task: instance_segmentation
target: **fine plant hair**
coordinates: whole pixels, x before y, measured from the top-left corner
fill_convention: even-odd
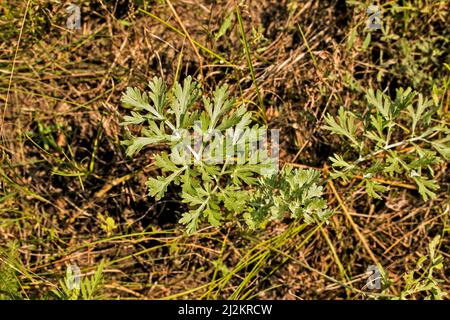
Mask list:
[[[319,175],[310,170],[288,169],[278,173],[275,168],[276,164],[267,149],[254,150],[253,146],[267,143],[266,127],[251,123],[252,113],[241,103],[229,96],[226,84],[215,89],[211,97],[202,96],[201,88],[188,76],[182,83],[175,83],[169,90],[162,79],[155,77],[149,84],[149,92],[142,92],[136,88],[128,88],[122,98],[123,107],[130,109],[130,115],[125,116],[122,126],[141,125],[140,136],[131,135],[122,143],[127,147],[126,154],[131,157],[136,155],[142,148],[158,144],[170,148],[170,154],[165,151],[155,155],[155,163],[162,173],[159,177],[149,177],[147,183],[149,195],[159,200],[164,196],[170,184],[180,185],[182,201],[188,205],[189,210],[183,214],[179,222],[186,226],[186,231],[190,234],[195,232],[202,221],[207,221],[214,226],[220,226],[223,220],[234,215],[245,219],[249,227],[254,229],[264,226],[268,220],[281,219],[286,215],[309,222],[326,219],[329,215],[326,203],[322,198],[322,189],[319,185]],[[202,137],[200,141],[191,142],[189,132]],[[221,136],[217,137],[214,132],[225,132],[225,144]],[[226,156],[224,161],[217,161],[217,154]],[[233,156],[236,150],[238,162]],[[232,154],[227,153],[231,147]]]
[[[434,165],[450,160],[450,128],[443,118],[439,116],[440,109],[433,101],[411,90],[399,88],[393,101],[387,94],[380,91],[375,92],[370,88],[365,96],[369,107],[369,112],[363,116],[359,117],[354,113],[341,107],[336,118],[329,114],[325,118],[326,125],[323,127],[347,141],[350,148],[345,154],[335,154],[330,159],[332,163],[332,170],[331,177],[335,179],[339,178],[348,180],[358,175],[363,177],[362,182],[368,195],[374,198],[381,199],[381,194],[388,190],[375,178],[383,178],[414,182],[420,194],[424,201],[435,198],[439,186],[435,180]]]

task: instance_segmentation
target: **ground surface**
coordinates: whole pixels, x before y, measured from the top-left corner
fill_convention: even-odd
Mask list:
[[[439,252],[448,263],[449,201],[449,178],[446,162],[435,169],[440,186],[436,200],[423,202],[415,189],[394,186],[380,201],[368,198],[356,181],[338,181],[325,189],[328,203],[336,212],[327,224],[319,228],[289,221],[270,224],[265,230],[251,232],[239,221],[231,221],[216,229],[206,225],[194,236],[186,236],[177,221],[184,209],[175,188],[159,203],[147,195],[146,177],[159,174],[151,164],[155,150],[147,149],[134,159],[127,158],[120,142],[126,132],[119,124],[125,112],[120,103],[122,92],[129,86],[143,87],[153,76],[160,76],[170,83],[191,74],[208,92],[221,82],[229,84],[232,92],[256,109],[263,102],[270,128],[281,128],[281,162],[327,171],[328,157],[344,148],[336,137],[321,128],[326,111],[335,114],[340,105],[361,114],[367,110],[363,97],[368,87],[394,93],[396,88],[410,86],[428,96],[434,86],[441,87],[448,74],[443,63],[449,64],[449,4],[445,1],[392,1],[384,4],[382,21],[388,32],[372,31],[369,44],[366,25],[368,1],[240,1],[239,7],[249,51],[245,49],[237,18],[237,1],[80,1],[82,19],[81,30],[67,30],[65,5],[57,1],[4,1],[0,6],[0,95],[2,142],[2,158],[0,170],[0,246],[16,248],[14,276],[19,282],[18,293],[22,298],[52,298],[68,265],[77,264],[85,275],[92,274],[102,259],[105,264],[99,298],[155,298],[364,299],[368,265],[374,265],[374,255],[392,280],[389,294],[395,295],[405,287],[403,275],[416,267],[417,260],[427,253],[429,242],[440,234]],[[449,291],[448,264],[444,262],[444,268],[434,274],[444,291]],[[230,24],[221,37],[219,31],[231,13]],[[361,233],[359,237],[344,211],[350,215]],[[447,87],[442,97],[448,107],[450,93]],[[424,298],[420,292],[410,298]],[[7,257],[0,260],[7,268]]]

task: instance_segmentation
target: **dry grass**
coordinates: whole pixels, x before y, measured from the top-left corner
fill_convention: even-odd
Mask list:
[[[88,275],[102,259],[106,260],[104,293],[107,297],[129,299],[187,298],[328,299],[363,298],[367,267],[378,260],[393,281],[389,294],[397,294],[404,285],[402,274],[413,269],[419,257],[426,254],[428,245],[435,234],[443,235],[439,250],[445,257],[444,271],[436,275],[442,282],[443,289],[448,292],[449,177],[445,163],[436,172],[441,188],[435,200],[424,203],[406,182],[385,182],[392,189],[382,201],[369,200],[356,179],[346,184],[327,184],[328,204],[337,211],[327,225],[305,228],[297,222],[274,224],[261,232],[249,232],[235,220],[218,229],[206,227],[193,236],[187,237],[176,222],[183,208],[175,189],[158,204],[146,195],[145,178],[156,173],[151,164],[154,150],[148,150],[135,160],[127,158],[119,142],[126,132],[118,124],[123,113],[119,101],[124,88],[131,85],[142,86],[156,74],[170,82],[192,74],[208,90],[220,83],[228,83],[233,91],[274,128],[281,128],[281,162],[327,171],[327,157],[344,147],[320,128],[325,112],[335,112],[340,105],[364,114],[367,107],[361,103],[365,87],[393,90],[400,85],[411,85],[426,94],[445,77],[444,63],[449,63],[448,2],[427,0],[422,11],[408,10],[386,16],[384,22],[392,27],[398,37],[385,39],[374,33],[371,46],[364,48],[366,14],[361,8],[339,1],[242,1],[240,8],[247,50],[236,17],[224,37],[214,39],[226,15],[236,11],[236,1],[102,1],[82,2],[82,30],[66,30],[64,6],[56,1],[8,1],[0,5],[0,92],[2,151],[0,174],[0,246],[16,240],[19,245],[21,292],[29,298],[44,298],[62,276],[66,265],[76,263]],[[103,228],[99,213],[114,218],[117,228],[107,233]],[[414,59],[410,60],[405,48],[412,50]],[[448,112],[449,90],[444,93]],[[420,13],[420,21],[413,15]]]

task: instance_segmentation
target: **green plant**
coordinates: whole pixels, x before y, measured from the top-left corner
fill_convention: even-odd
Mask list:
[[[366,97],[371,110],[363,117],[359,117],[355,114],[341,107],[336,118],[328,114],[325,119],[327,125],[323,127],[344,138],[349,142],[351,149],[344,155],[335,154],[331,159],[333,171],[330,177],[337,178],[350,179],[357,175],[362,176],[366,192],[374,198],[381,198],[380,194],[388,190],[376,178],[380,176],[404,180],[412,180],[417,186],[419,193],[425,201],[436,196],[434,191],[440,188],[434,179],[433,165],[450,160],[450,130],[447,123],[437,117],[438,107],[434,106],[432,101],[424,98],[420,93],[415,101],[417,94],[410,89],[398,89],[394,101],[387,95],[379,91],[368,90]]]
[[[21,292],[21,285],[20,281],[18,277],[17,269],[20,262],[18,257],[17,244],[16,242],[10,242],[7,249],[0,248],[0,300],[16,300],[23,299]]]
[[[442,255],[438,253],[438,248],[441,238],[438,234],[428,245],[428,254],[419,258],[417,262],[414,270],[404,273],[402,277],[404,278],[405,284],[398,295],[389,297],[386,293],[388,289],[384,289],[379,297],[384,298],[388,298],[392,300],[402,300],[417,299],[421,297],[426,300],[443,300],[448,294],[442,290],[441,283],[445,281],[436,278],[436,271],[443,269],[444,259]],[[390,284],[394,283],[394,280],[388,279],[384,270],[382,270],[383,277],[383,281]]]
[[[101,262],[95,271],[95,272],[91,277],[86,276],[79,280],[79,286],[74,286],[75,281],[74,277],[76,276],[71,268],[68,268],[66,273],[65,278],[60,280],[60,287],[57,289],[52,291],[55,296],[59,299],[64,300],[88,300],[101,299],[100,290],[101,292],[103,281],[103,276],[104,262]]]
[[[410,86],[417,90],[428,94],[433,85],[441,85],[446,72],[441,63],[448,61],[449,30],[446,26],[448,7],[448,1],[442,0],[421,0],[381,1],[377,3],[372,1],[346,0],[347,4],[355,13],[359,12],[358,23],[353,26],[347,39],[347,49],[358,53],[354,57],[355,61],[360,61],[369,58],[371,62],[379,67],[372,69],[374,75],[370,78],[381,84],[386,82],[395,83],[396,87],[406,87]],[[373,30],[367,27],[367,22],[370,16],[367,10],[370,4],[376,5],[380,11],[381,25],[381,30]],[[352,89],[361,90],[364,86],[364,78],[362,81],[354,79],[354,70],[346,75],[346,80]],[[419,21],[434,21],[429,23],[416,23]]]
[[[293,170],[289,167],[285,167],[287,168],[276,175],[260,178],[260,183],[249,202],[250,209],[245,215],[248,225],[254,228],[268,220],[281,220],[287,212],[293,218],[302,218],[306,224],[326,220],[332,213],[327,207],[326,201],[322,197],[323,191],[323,187],[318,184],[320,176],[319,172],[311,169],[307,170]]]
[[[212,226],[219,226],[225,217],[234,213],[243,213],[249,226],[255,228],[261,226],[266,219],[282,218],[289,210],[293,217],[302,217],[309,221],[313,215],[320,219],[325,217],[326,202],[317,200],[321,194],[321,188],[317,186],[319,176],[309,171],[297,170],[287,170],[278,177],[267,178],[276,173],[276,159],[270,156],[267,147],[260,148],[268,142],[266,134],[268,128],[257,125],[250,126],[252,114],[243,104],[236,105],[235,100],[229,97],[227,85],[219,87],[214,91],[212,99],[203,96],[200,103],[201,89],[189,76],[181,85],[176,82],[169,91],[161,79],[155,78],[149,83],[150,92],[141,93],[137,88],[128,88],[122,99],[123,106],[131,109],[131,115],[124,117],[123,125],[142,125],[141,136],[131,136],[122,143],[127,146],[126,154],[131,157],[147,145],[163,144],[171,149],[170,154],[163,152],[155,156],[155,162],[164,174],[156,178],[150,177],[147,183],[149,194],[158,200],[162,198],[171,184],[181,185],[183,202],[188,204],[189,210],[183,214],[180,222],[185,225],[188,234],[196,231],[200,222],[207,219]],[[282,187],[276,196],[271,194],[270,202],[263,196],[264,192],[273,190],[275,186]],[[277,205],[272,210],[266,209],[273,204]],[[294,201],[294,207],[288,205],[289,201]]]
[[[441,236],[437,234],[428,245],[428,254],[418,259],[414,270],[405,273],[401,276],[404,280],[404,285],[398,294],[392,296],[389,292],[389,287],[396,281],[388,276],[388,272],[380,267],[378,267],[379,272],[383,285],[383,289],[379,295],[371,295],[369,292],[369,297],[376,299],[405,300],[417,299],[434,300],[442,300],[448,295],[443,289],[441,284],[445,281],[436,277],[436,271],[444,269],[444,257],[438,253],[438,248],[441,240]]]
[[[444,26],[448,9],[448,1],[438,0],[404,0],[400,6],[397,2],[383,4],[384,9],[383,22],[384,27],[379,41],[377,41],[377,46],[380,50],[380,65],[379,78],[395,77],[399,79],[400,85],[411,85],[415,89],[426,90],[434,84],[439,84],[444,77],[445,69],[441,68],[442,61],[446,61],[448,55],[449,35],[449,29]],[[416,23],[418,19],[429,20],[431,16],[440,17],[433,23]],[[417,34],[422,35],[417,38]]]
[[[399,298],[403,300],[412,298],[419,293],[425,293],[426,295],[425,300],[441,300],[448,294],[443,291],[439,284],[444,281],[435,278],[434,273],[437,270],[442,270],[444,259],[442,255],[437,253],[437,247],[440,241],[440,236],[436,236],[429,245],[428,251],[428,255],[420,257],[416,265],[416,269],[405,274],[404,277],[406,284],[404,288],[401,292]],[[421,274],[417,274],[421,271]]]

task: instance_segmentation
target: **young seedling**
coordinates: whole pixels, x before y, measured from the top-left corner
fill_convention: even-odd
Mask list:
[[[182,84],[176,83],[170,90],[160,78],[154,78],[149,84],[150,92],[142,92],[135,88],[128,88],[122,99],[123,106],[131,109],[131,114],[124,117],[123,126],[138,125],[142,127],[140,136],[131,136],[122,143],[127,146],[126,155],[133,156],[144,147],[157,144],[167,146],[170,152],[161,152],[155,156],[155,162],[162,172],[161,176],[149,178],[147,183],[149,194],[157,201],[163,197],[171,184],[180,185],[182,201],[188,204],[189,210],[182,215],[180,222],[185,225],[188,233],[194,233],[202,221],[207,220],[212,226],[219,226],[226,216],[231,216],[236,213],[243,217],[251,228],[261,227],[270,219],[282,219],[287,213],[296,218],[302,218],[306,222],[322,220],[329,216],[326,203],[321,197],[323,189],[318,185],[319,175],[312,171],[288,169],[277,173],[276,143],[276,132],[268,139],[267,127],[251,123],[252,114],[242,103],[238,103],[230,96],[226,85],[218,87],[213,93],[212,98],[203,96],[199,85],[193,82],[191,77],[187,77]]]

